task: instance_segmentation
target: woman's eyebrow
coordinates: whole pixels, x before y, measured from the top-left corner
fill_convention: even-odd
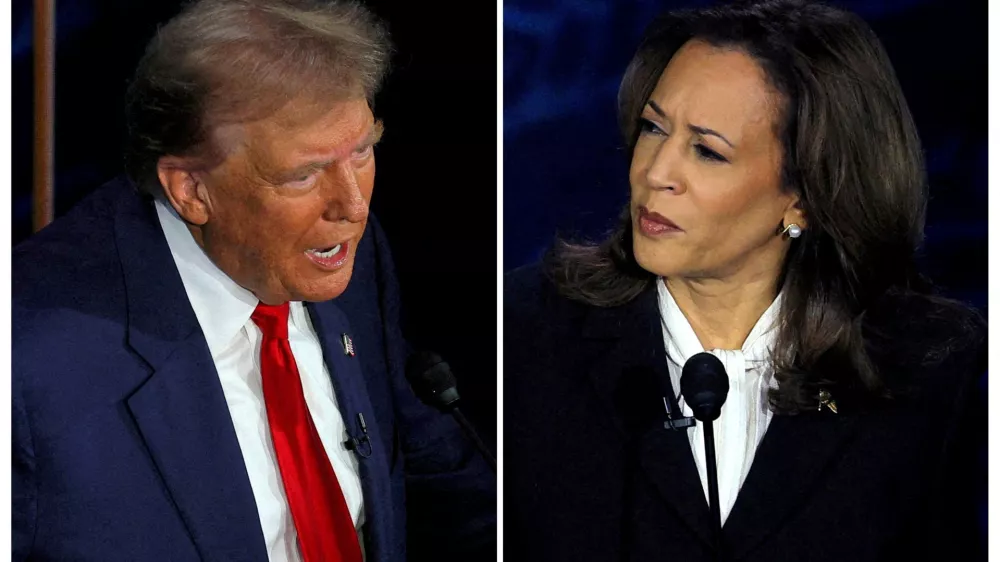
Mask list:
[[[703,136],[716,136],[732,148],[735,148],[734,144],[730,142],[727,138],[720,133],[710,128],[689,124],[688,129]],[[653,111],[666,120],[667,118],[665,111],[657,104],[654,101],[650,100],[646,103]]]

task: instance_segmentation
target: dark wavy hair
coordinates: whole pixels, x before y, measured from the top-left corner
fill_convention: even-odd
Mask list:
[[[155,172],[159,158],[165,155],[200,157],[208,168],[222,159],[229,148],[212,134],[219,126],[263,118],[275,112],[294,97],[307,96],[315,103],[315,111],[328,110],[332,102],[362,95],[371,102],[386,72],[392,48],[384,25],[367,9],[353,0],[194,0],[163,27],[149,43],[127,92],[125,165],[129,177],[145,191],[155,196],[162,191]]]
[[[837,394],[875,402],[892,394],[873,357],[873,349],[885,343],[884,329],[872,327],[873,316],[888,317],[899,307],[885,303],[919,297],[929,315],[952,317],[957,310],[965,325],[975,324],[977,316],[961,304],[931,295],[929,283],[917,272],[915,256],[922,241],[927,198],[926,177],[918,133],[885,50],[869,26],[854,14],[818,3],[793,0],[765,0],[694,10],[674,11],[661,16],[649,26],[621,82],[618,98],[618,121],[631,155],[639,134],[639,116],[667,63],[686,41],[697,39],[719,47],[740,49],[755,60],[784,101],[776,133],[783,146],[782,187],[798,194],[810,226],[791,245],[778,278],[784,297],[773,360],[778,388],[770,392],[771,407],[777,412],[789,413],[816,407],[818,388],[836,385]],[[547,274],[563,296],[595,306],[616,306],[631,301],[651,286],[656,276],[640,267],[633,256],[631,218],[626,206],[616,230],[601,244],[576,244],[559,241],[545,257]],[[947,354],[924,348],[921,361]],[[946,348],[951,342],[937,341]]]

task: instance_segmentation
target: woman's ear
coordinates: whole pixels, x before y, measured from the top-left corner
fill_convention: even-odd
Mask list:
[[[791,201],[785,211],[783,218],[783,225],[797,224],[804,231],[808,226],[808,221],[801,200],[799,193],[794,193]]]

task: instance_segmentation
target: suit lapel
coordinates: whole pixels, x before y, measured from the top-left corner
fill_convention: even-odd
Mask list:
[[[215,366],[151,206],[128,186],[123,184],[123,192],[115,217],[116,240],[126,288],[128,307],[128,343],[150,366],[154,373],[126,401],[149,453],[202,558],[208,561],[243,560],[266,562],[266,549],[253,496],[242,455]]]
[[[592,341],[591,348],[596,352],[588,375],[630,450],[628,454],[637,456],[636,462],[625,463],[637,468],[694,534],[711,546],[709,511],[685,430],[668,430],[662,425],[666,418],[663,402],[664,385],[669,379],[655,291],[647,290],[634,301],[622,307],[591,309],[584,323],[584,337]]]
[[[128,399],[128,406],[167,488],[204,560],[266,560],[266,551],[256,505],[232,423],[207,346],[198,332],[185,341],[177,344],[170,358],[158,366],[152,377]]]
[[[341,340],[342,334],[352,334],[348,319],[333,302],[309,303],[307,309],[321,343],[324,359],[330,372],[339,407],[349,434],[355,438],[366,434],[368,444],[362,444],[357,451],[359,473],[365,504],[366,523],[364,529],[366,544],[366,557],[369,562],[388,561],[392,548],[392,537],[403,530],[391,528],[395,519],[389,512],[393,508],[390,488],[389,459],[390,451],[385,450],[382,428],[379,423],[381,417],[374,412],[359,358],[346,354]],[[363,415],[366,427],[362,428],[357,414]]]
[[[779,529],[795,511],[806,503],[825,473],[824,469],[847,446],[857,430],[856,416],[846,413],[834,414],[824,410],[822,413],[812,412],[793,416],[779,415],[774,416],[758,449],[751,469],[740,491],[723,531],[729,552],[734,560],[744,556],[769,535]]]
[[[591,308],[584,321],[583,337],[591,341],[588,375],[611,418],[638,457],[637,467],[652,484],[663,501],[671,507],[694,534],[708,546],[712,545],[709,508],[693,457],[687,431],[664,429],[665,411],[659,401],[668,390],[669,378],[655,290],[647,290],[629,304],[612,308]],[[806,413],[795,416],[774,416],[723,530],[728,553],[734,560],[743,556],[776,530],[804,503],[824,473],[824,469],[849,442],[856,430],[855,417],[842,410],[842,414]]]

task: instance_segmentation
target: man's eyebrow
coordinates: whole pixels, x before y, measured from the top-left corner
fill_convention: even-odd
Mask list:
[[[373,124],[368,134],[363,142],[355,148],[357,148],[377,144],[381,139],[384,132],[384,126],[382,120],[378,119]]]
[[[732,148],[736,147],[724,136],[720,133],[710,128],[689,124],[688,129],[703,136],[714,136],[720,139]],[[647,104],[651,109],[661,117],[665,119],[667,118],[665,111],[653,101],[649,100]]]
[[[376,120],[370,128],[368,134],[364,136],[362,140],[353,146],[352,150],[363,148],[377,144],[383,135],[384,130],[384,126],[381,120]],[[335,162],[337,158],[308,162],[298,166],[284,173],[283,176],[291,176],[309,171],[325,168]]]

